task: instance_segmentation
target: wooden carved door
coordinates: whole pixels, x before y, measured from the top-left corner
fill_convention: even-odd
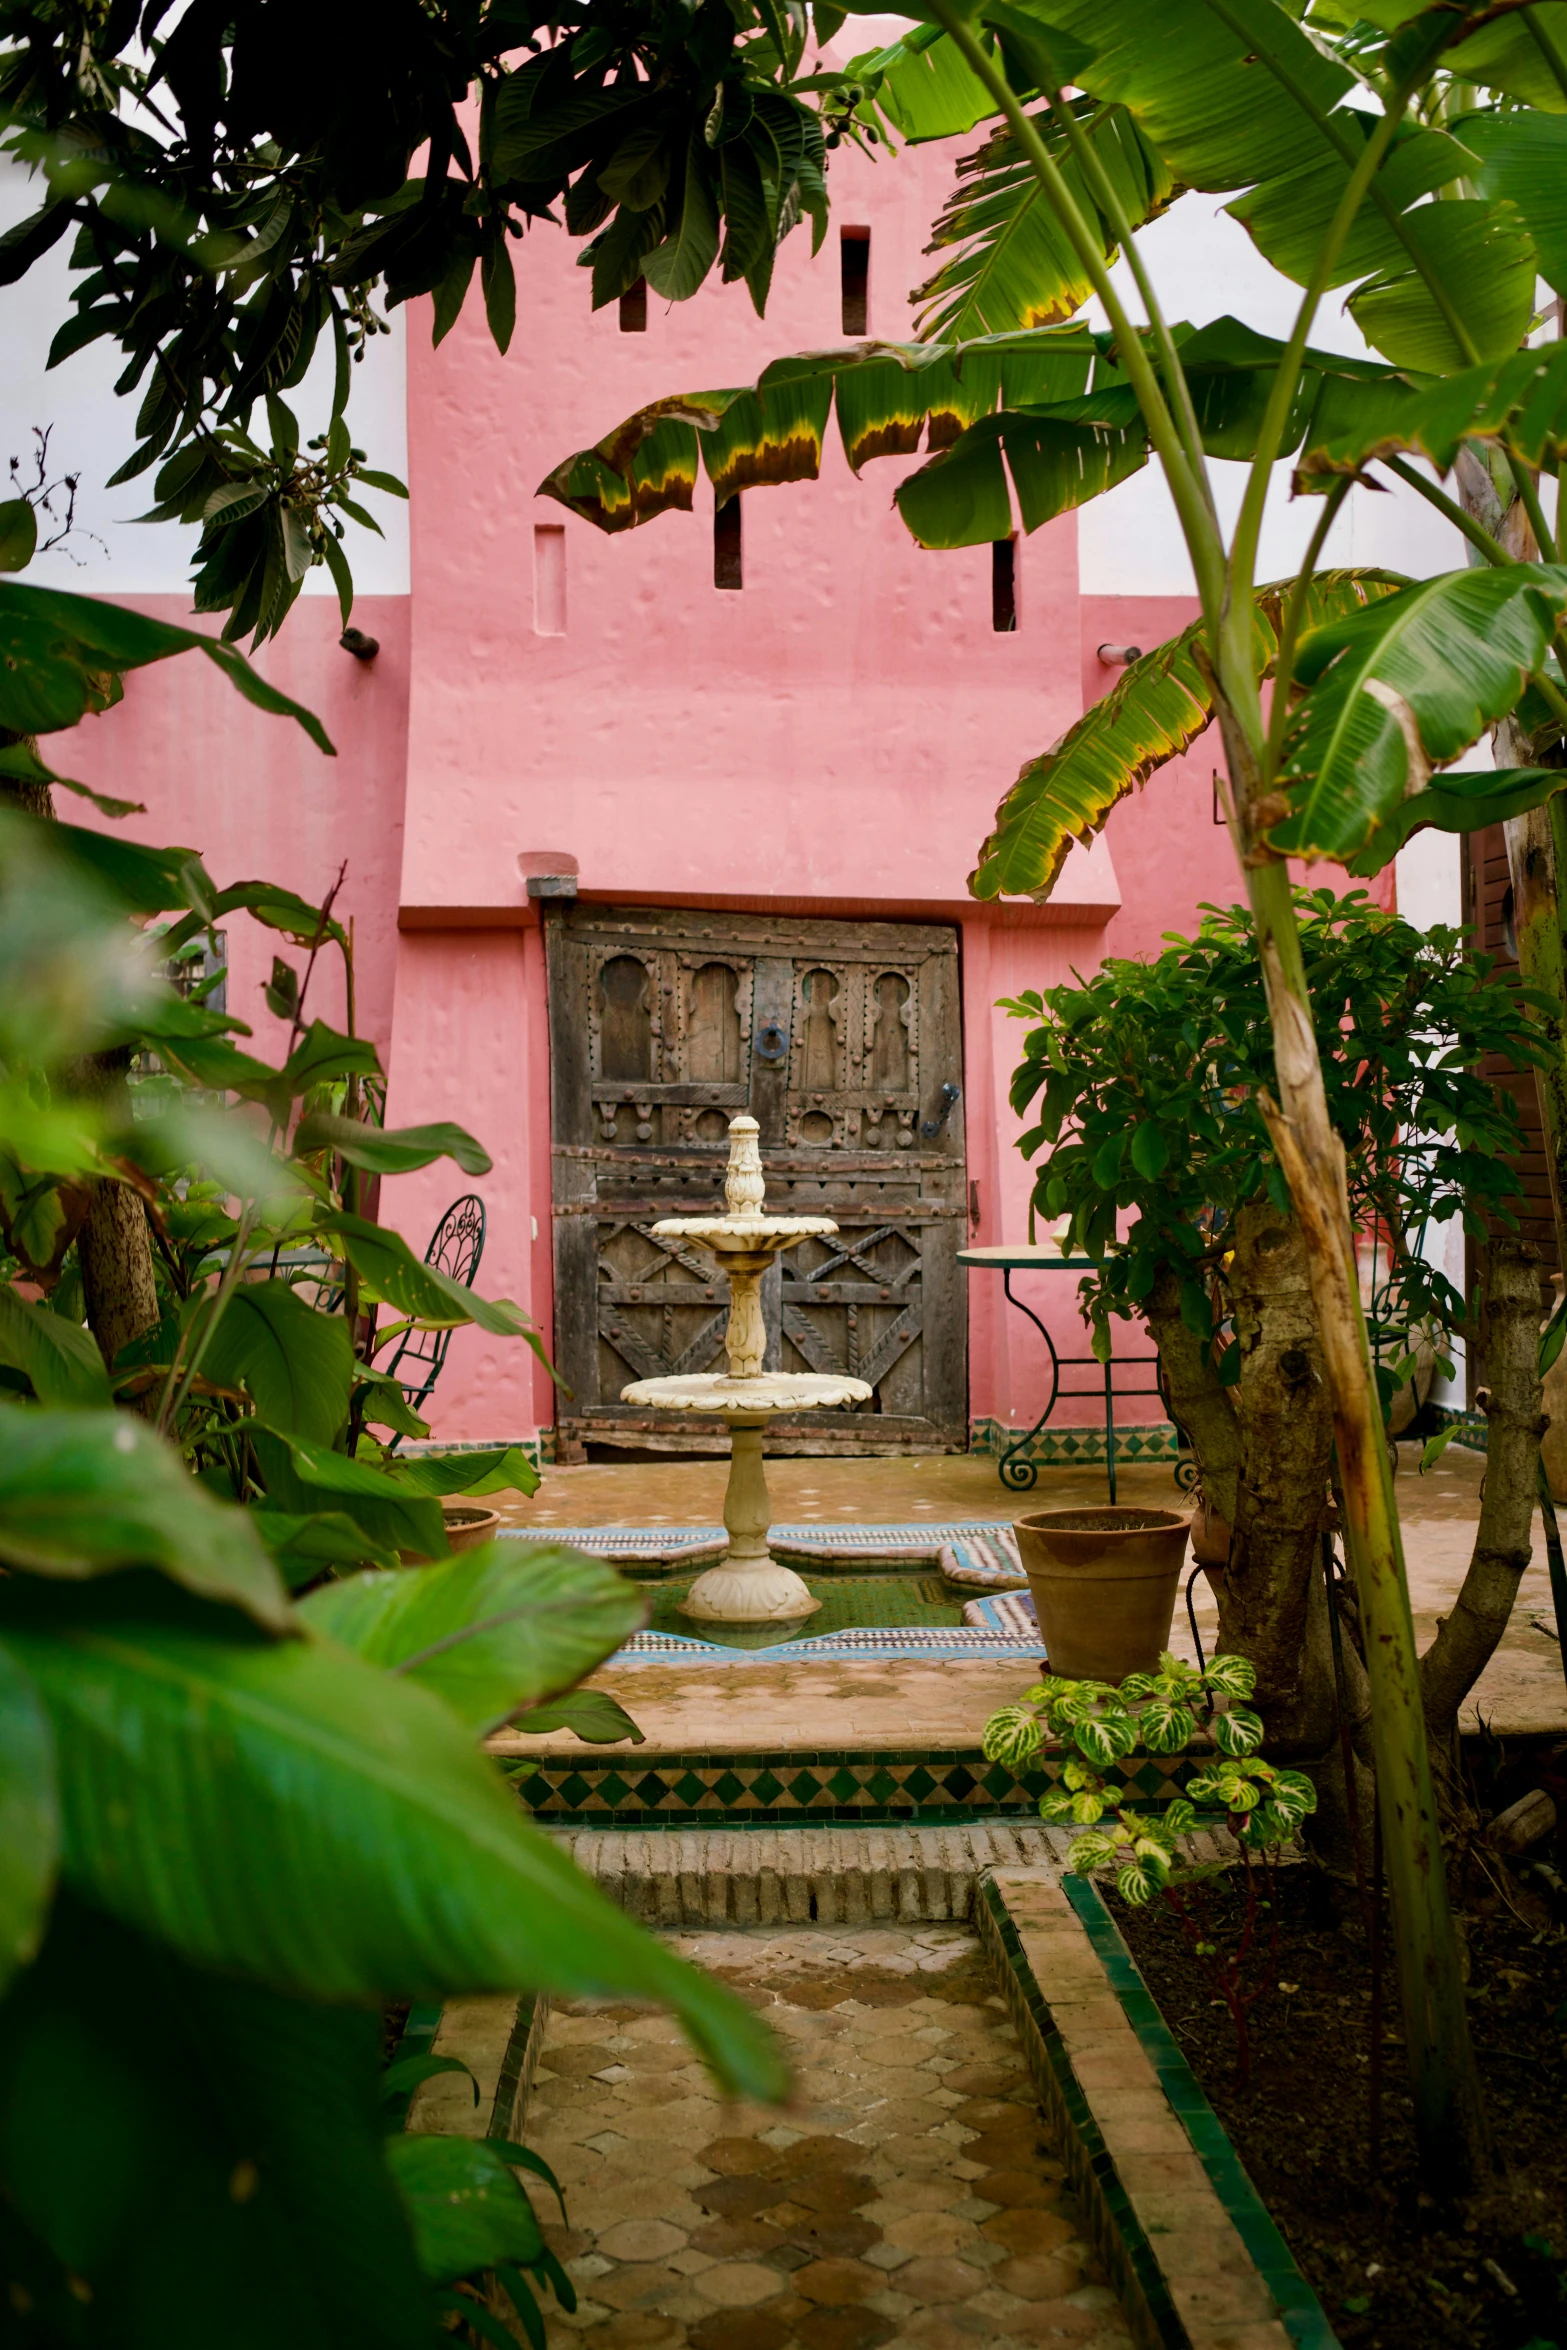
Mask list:
[[[876,1453],[964,1449],[967,1439],[965,1295],[956,1257],[966,1217],[956,931],[946,927],[785,919],[766,915],[571,905],[548,911],[556,1364],[573,1393],[559,1401],[558,1443],[568,1459],[586,1442],[710,1451],[722,1424],[624,1407],[619,1390],[633,1379],[721,1368],[727,1290],[704,1251],[651,1233],[655,1221],[721,1198],[729,1119],[746,1109],[759,1120],[769,1207],[776,1213],[829,1213],[841,1232],[785,1252],[765,1285],[770,1368],[850,1372],[873,1385],[873,1401],[851,1412],[779,1418],[769,1436],[802,1453]]]

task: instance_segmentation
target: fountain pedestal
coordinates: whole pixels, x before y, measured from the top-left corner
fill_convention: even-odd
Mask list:
[[[729,1544],[724,1559],[697,1578],[680,1612],[697,1621],[749,1624],[803,1620],[820,1607],[799,1575],[773,1558],[767,1545],[771,1516],[763,1462],[763,1430],[776,1413],[840,1406],[871,1399],[869,1384],[849,1375],[782,1373],[763,1370],[765,1331],[759,1293],[761,1278],[775,1254],[809,1236],[831,1236],[839,1228],[828,1218],[766,1218],[757,1121],[743,1115],[731,1121],[725,1216],[668,1218],[653,1227],[655,1235],[696,1241],[714,1253],[731,1289],[731,1310],[725,1334],[729,1371],[638,1381],[621,1390],[625,1402],[662,1409],[723,1415],[731,1433],[731,1462],[723,1513]]]

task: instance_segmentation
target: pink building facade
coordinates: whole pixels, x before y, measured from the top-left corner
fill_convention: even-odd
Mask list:
[[[908,460],[879,461],[855,480],[832,431],[820,482],[744,494],[741,588],[715,587],[712,491],[700,480],[695,510],[610,539],[534,492],[549,469],[649,397],[752,378],[772,355],[841,342],[840,230],[869,231],[869,332],[902,338],[952,157],[925,149],[877,165],[845,149],[832,158],[833,228],[814,263],[803,231],[783,246],[767,319],[755,320],[742,289],[718,286],[626,333],[614,307],[593,316],[572,245],[544,227],[519,252],[518,334],[506,359],[492,349],[474,302],[438,351],[417,311],[408,325],[406,392],[411,527],[409,593],[362,596],[353,618],[381,647],[368,664],[339,649],[336,604],[306,597],[259,665],[322,716],[339,754],[324,761],[294,726],[255,714],[205,664],[181,660],[130,678],[124,703],[59,752],[74,773],[149,803],[137,833],[198,848],[220,883],[261,874],[317,898],[346,866],[341,906],[355,918],[360,1026],[382,1047],[394,1124],[456,1118],[492,1153],[482,1290],[515,1299],[552,1332],[550,1021],[540,912],[529,874],[573,872],[581,902],[605,906],[748,910],[794,920],[952,924],[958,935],[967,1240],[988,1245],[1025,1239],[1029,1182],[1006,1092],[1021,1034],[996,1001],[1158,944],[1208,900],[1240,895],[1227,835],[1215,822],[1207,740],[1115,813],[1101,841],[1073,852],[1050,904],[975,905],[964,882],[1005,786],[1115,680],[1098,647],[1157,644],[1195,611],[1182,594],[1084,592],[1076,516],[1017,544],[1015,628],[994,626],[991,551],[921,552],[889,502]],[[547,1439],[556,1414],[551,1383],[526,1347],[461,1330],[429,1411],[439,1440]],[[985,1273],[968,1279],[968,1421],[984,1440],[1035,1418],[1044,1374],[1038,1340]],[[464,1179],[448,1163],[383,1185],[379,1212],[418,1247]],[[277,940],[242,919],[230,927],[230,1007],[276,1042],[260,992]],[[1026,1277],[1063,1350],[1086,1351],[1068,1275]],[[1057,1426],[1093,1424],[1088,1403],[1062,1407]],[[335,971],[314,1009],[341,1015]],[[1131,1422],[1163,1419],[1151,1397],[1125,1409]],[[183,597],[131,599],[183,619]]]

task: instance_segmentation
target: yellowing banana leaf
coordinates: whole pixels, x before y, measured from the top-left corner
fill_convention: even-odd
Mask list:
[[[968,887],[981,900],[1012,894],[1048,900],[1074,838],[1086,844],[1102,829],[1112,809],[1166,762],[1191,746],[1212,718],[1211,690],[1197,651],[1205,625],[1200,621],[1127,667],[1116,686],[1043,754],[1027,763],[998,810],[996,828],[984,843]],[[1308,617],[1325,622],[1394,592],[1405,584],[1398,576],[1373,570],[1319,573],[1309,590]],[[1286,580],[1258,590],[1257,611],[1259,674],[1270,675],[1276,654],[1282,604],[1293,583]]]
[[[1559,615],[1567,603],[1567,567],[1523,564],[1503,568],[1469,569],[1406,585],[1395,595],[1302,637],[1295,666],[1303,694],[1286,739],[1281,779],[1289,792],[1293,813],[1269,834],[1274,847],[1311,857],[1357,857],[1409,796],[1426,792],[1435,770],[1454,761],[1515,704],[1527,678],[1543,661]]]
[[[1567,444],[1567,344],[1558,342],[1513,353],[1430,384],[1410,372],[1357,381],[1345,376],[1325,383],[1303,443],[1296,471],[1306,476],[1356,472],[1375,457],[1397,452],[1423,455],[1445,474],[1464,440],[1497,440],[1533,467],[1553,472]]]
[[[720,500],[749,487],[818,477],[829,408],[836,395],[839,429],[846,455],[856,469],[872,456],[914,452],[924,433],[927,448],[939,450],[996,407],[1057,400],[1085,390],[1109,340],[1080,327],[984,337],[955,346],[871,342],[775,361],[754,385],[665,398],[637,411],[593,447],[565,459],[539,486],[539,494],[553,497],[609,533],[634,527],[667,510],[691,510],[699,453]]]
[[[855,471],[875,456],[929,451],[932,461],[901,484],[894,498],[912,533],[927,547],[957,547],[1029,530],[1115,485],[1147,460],[1148,442],[1134,394],[1114,358],[1113,338],[1079,325],[984,336],[952,345],[871,343],[774,361],[753,386],[663,397],[628,417],[591,450],[576,452],[538,486],[607,533],[631,528],[671,508],[690,510],[699,452],[720,501],[748,487],[818,477],[829,407],[834,401],[844,452]],[[1283,346],[1224,317],[1199,330],[1175,328],[1207,450],[1220,458],[1249,455]],[[1309,349],[1285,439],[1286,450],[1308,437],[1315,411],[1333,383],[1408,385],[1384,365]]]
[[[910,299],[925,306],[917,328],[931,340],[955,340],[1054,323],[1072,317],[1092,292],[1089,278],[1009,127],[1001,125],[980,149],[958,161],[956,185],[934,227],[927,253],[949,255]],[[1069,101],[1095,156],[1116,191],[1126,218],[1135,229],[1164,210],[1179,191],[1167,166],[1124,109],[1080,99]],[[1115,259],[1119,240],[1091,194],[1063,130],[1048,107],[1033,118],[1086,219],[1097,222],[1106,260]]]

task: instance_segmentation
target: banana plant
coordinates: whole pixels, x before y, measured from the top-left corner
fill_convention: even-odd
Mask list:
[[[962,545],[1033,528],[1157,459],[1169,487],[1195,575],[1201,620],[1184,645],[1162,650],[1012,788],[970,886],[1047,891],[1068,837],[1094,832],[1117,799],[1213,718],[1225,749],[1227,818],[1249,897],[1273,1032],[1277,1093],[1261,1103],[1304,1235],[1333,1401],[1347,1546],[1365,1626],[1403,2005],[1422,2157],[1434,2184],[1471,2187],[1487,2174],[1489,2150],[1448,1907],[1400,1538],[1351,1243],[1342,1158],[1330,1124],[1288,880],[1288,854],[1381,862],[1421,822],[1462,830],[1546,801],[1560,775],[1544,763],[1444,784],[1441,771],[1530,694],[1560,720],[1567,708],[1553,654],[1567,590],[1527,459],[1493,431],[1535,531],[1538,561],[1418,582],[1317,575],[1329,532],[1367,458],[1311,461],[1375,416],[1382,463],[1412,475],[1400,436],[1408,411],[1444,377],[1490,368],[1493,385],[1531,327],[1536,275],[1561,270],[1547,132],[1528,142],[1420,115],[1443,66],[1503,89],[1533,42],[1532,99],[1547,86],[1551,35],[1528,9],[1498,27],[1484,10],[1387,8],[1385,36],[1357,25],[1352,64],[1274,0],[1172,0],[1152,29],[1140,0],[925,0],[901,52],[867,71],[865,104],[915,88],[930,120],[984,92],[1008,144],[985,168],[1028,171],[980,188],[951,277],[933,287],[934,319],[981,319],[996,332],[951,345],[887,346],[776,362],[753,388],[654,402],[541,485],[603,528],[630,528],[690,500],[698,441],[716,492],[816,473],[830,396],[850,458],[925,447],[928,462],[899,486],[899,511],[923,545]],[[1220,192],[1267,259],[1302,289],[1291,333],[1274,342],[1231,320],[1193,333],[1166,318],[1136,233],[1168,188]],[[1259,538],[1277,464],[1289,456],[1323,503],[1300,576],[1281,588],[1257,581]],[[1357,364],[1314,350],[1310,335],[1326,295],[1338,287],[1376,357]],[[1208,460],[1240,457],[1249,468],[1235,527],[1221,529]],[[1069,315],[1082,282],[1097,296],[1107,328],[1024,323]],[[1009,289],[1003,246],[1021,251],[1040,206],[1053,226]],[[1554,463],[1558,443],[1546,427],[1534,461]],[[1109,270],[1123,254],[1136,305]]]

